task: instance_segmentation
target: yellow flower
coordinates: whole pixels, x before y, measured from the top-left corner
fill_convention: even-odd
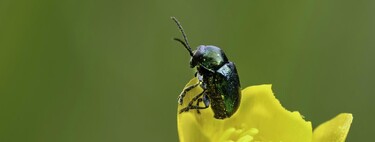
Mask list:
[[[199,115],[196,110],[192,110],[179,114],[178,111],[186,106],[194,96],[202,91],[201,87],[197,87],[188,92],[185,97],[183,104],[178,106],[177,115],[178,131],[180,142],[220,142],[224,141],[233,142],[315,142],[344,142],[352,121],[352,114],[341,114],[335,118],[329,121],[324,123],[315,129],[313,134],[312,129],[311,122],[305,121],[299,112],[291,112],[282,107],[280,103],[275,97],[271,89],[271,85],[259,85],[245,88],[242,93],[241,103],[236,113],[229,118],[223,120],[215,119],[211,108],[201,110]],[[197,79],[193,78],[186,86],[197,83]]]

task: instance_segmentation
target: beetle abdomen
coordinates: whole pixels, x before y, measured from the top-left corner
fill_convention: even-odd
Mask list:
[[[218,119],[223,119],[229,117],[226,111],[225,106],[225,105],[222,95],[216,91],[212,91],[214,92],[207,92],[208,95],[210,99],[211,109],[212,109],[214,113],[214,117]]]

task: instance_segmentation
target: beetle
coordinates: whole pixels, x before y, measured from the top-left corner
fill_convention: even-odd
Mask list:
[[[187,112],[190,110],[197,110],[200,114],[199,110],[208,108],[210,105],[214,113],[214,118],[219,119],[223,119],[231,117],[237,110],[240,104],[241,96],[241,91],[240,82],[236,67],[233,62],[229,61],[222,49],[218,47],[211,45],[202,45],[198,46],[196,50],[192,51],[188,42],[187,37],[179,21],[174,17],[170,17],[177,25],[184,39],[184,41],[178,38],[173,38],[182,44],[188,51],[191,57],[190,60],[190,68],[196,68],[195,78],[196,76],[198,79],[198,83],[194,84],[183,89],[181,93],[178,97],[178,102],[181,106],[186,93],[196,87],[200,87],[204,90],[192,99],[187,106],[181,109],[179,113]],[[204,106],[198,105],[203,102]]]

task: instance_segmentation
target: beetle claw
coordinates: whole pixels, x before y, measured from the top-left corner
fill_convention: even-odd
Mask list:
[[[185,96],[185,92],[184,91],[182,92],[181,93],[178,97],[177,100],[178,100],[178,104],[181,105],[183,104],[183,97]]]
[[[178,100],[178,104],[181,105],[183,104],[183,100],[179,95]]]

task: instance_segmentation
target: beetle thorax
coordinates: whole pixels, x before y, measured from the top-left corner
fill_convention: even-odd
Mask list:
[[[207,46],[201,45],[194,52],[194,54],[190,62],[191,67],[194,67],[198,65],[210,70],[216,70],[222,66],[224,64],[228,62],[228,60],[226,56],[222,50],[216,46],[208,45]]]

